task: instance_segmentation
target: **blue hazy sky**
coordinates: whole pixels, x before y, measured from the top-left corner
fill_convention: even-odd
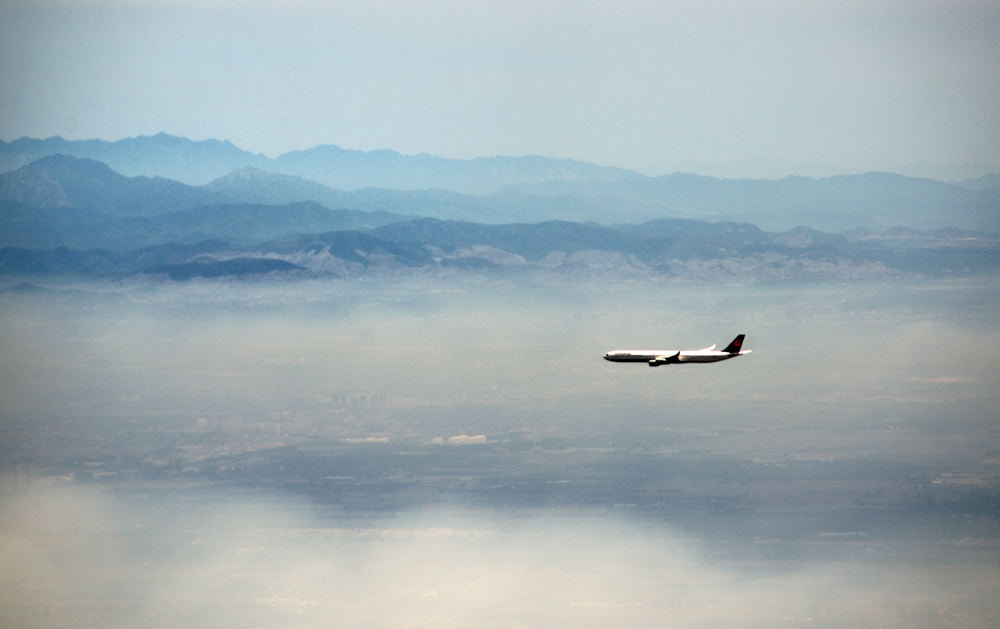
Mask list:
[[[1000,1],[966,0],[826,0],[607,2],[579,0],[405,2],[401,0],[332,1],[4,0],[0,4],[0,71],[5,93],[0,103],[0,138],[11,140],[21,136],[113,139],[163,131],[196,139],[225,138],[248,150],[272,155],[325,143],[366,150],[381,148],[454,157],[538,154],[632,167],[654,175],[681,169],[728,175],[816,174],[877,169],[922,173],[920,163],[1000,165]]]

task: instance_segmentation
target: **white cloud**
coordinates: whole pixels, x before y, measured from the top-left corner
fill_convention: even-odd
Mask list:
[[[4,497],[0,530],[0,602],[6,620],[19,627],[89,626],[324,627],[432,627],[439,629],[534,627],[555,628],[612,627],[794,626],[801,623],[822,627],[908,625],[986,627],[1000,607],[990,592],[1000,573],[995,566],[872,562],[722,562],[705,560],[690,539],[659,525],[640,525],[603,517],[495,517],[479,512],[418,512],[379,522],[378,528],[333,528],[331,522],[303,506],[244,503],[125,501],[108,494],[77,488],[57,490],[42,489]]]

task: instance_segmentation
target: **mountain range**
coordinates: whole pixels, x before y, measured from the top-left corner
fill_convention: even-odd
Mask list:
[[[248,204],[278,205],[310,201],[331,209],[473,221],[486,223],[535,222],[547,220],[591,221],[606,224],[636,223],[664,217],[752,223],[773,232],[803,225],[834,232],[863,227],[907,226],[925,230],[952,228],[992,231],[1000,230],[1000,187],[993,187],[991,177],[979,178],[967,186],[885,173],[871,173],[816,179],[793,177],[780,180],[727,180],[680,174],[657,177],[631,176],[615,180],[557,180],[511,187],[489,194],[468,194],[440,189],[412,190],[369,188],[353,191],[340,190],[297,176],[270,172],[251,167],[242,167],[199,187],[159,177],[127,177],[94,160],[52,154],[0,176],[0,199],[40,208],[81,207],[114,216],[144,216],[219,205]],[[393,217],[383,215],[380,224]]]
[[[51,154],[0,175],[0,273],[8,275],[71,275],[118,277],[140,274],[176,279],[292,274],[345,276],[469,272],[531,272],[724,279],[782,279],[990,273],[1000,269],[998,190],[988,177],[962,185],[877,173],[819,179],[791,178],[775,181],[723,180],[684,174],[656,178],[633,175],[613,180],[565,179],[523,184],[489,194],[469,194],[446,190],[336,189],[302,177],[242,166],[199,187],[158,176],[124,176],[98,160]]]
[[[522,197],[557,200],[564,205],[579,208],[582,215],[592,215],[617,207],[627,207],[633,217],[645,219],[668,216],[715,220],[748,221],[769,229],[785,229],[798,225],[837,231],[865,225],[903,225],[925,229],[957,228],[1000,230],[1000,187],[985,185],[972,189],[961,185],[888,173],[871,172],[822,178],[790,177],[778,180],[726,180],[689,174],[631,178],[614,181],[556,181],[520,186],[517,190]]]
[[[309,178],[331,187],[348,190],[374,187],[404,189],[422,189],[437,188],[469,193],[486,193],[512,185],[560,179],[611,179],[635,175],[634,171],[576,161],[535,156],[519,157],[484,157],[465,160],[444,158],[426,154],[404,155],[392,150],[358,151],[327,144],[305,150],[288,152],[274,159],[242,150],[227,141],[211,140],[196,141],[163,133],[150,136],[141,136],[110,142],[99,140],[67,140],[57,136],[45,139],[21,138],[12,142],[0,142],[0,172],[14,170],[46,156],[59,154],[100,161],[126,176],[162,176],[195,185],[203,184],[238,169],[250,167]]]
[[[11,276],[55,276],[122,277],[139,274],[182,279],[287,273],[345,277],[464,272],[541,272],[569,276],[660,277],[685,279],[740,280],[883,277],[993,273],[1000,269],[1000,237],[954,230],[934,233],[911,230],[859,230],[849,235],[829,234],[801,227],[775,235],[748,224],[671,219],[614,227],[562,221],[527,224],[491,225],[425,218],[392,223],[364,231],[347,230],[287,235],[254,244],[239,245],[215,239],[192,243],[167,243],[127,250],[0,247],[0,274]],[[283,206],[272,206],[277,213]]]

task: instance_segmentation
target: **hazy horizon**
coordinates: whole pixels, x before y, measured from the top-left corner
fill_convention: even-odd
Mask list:
[[[114,139],[166,131],[195,139],[226,138],[247,150],[272,156],[326,142],[357,150],[393,149],[405,154],[427,153],[447,157],[543,155],[635,169],[652,176],[685,170],[726,177],[769,177],[881,170],[953,180],[1000,169],[1000,122],[993,95],[998,89],[1000,4],[981,1],[798,2],[781,0],[729,4],[682,1],[658,4],[553,1],[524,7],[501,2],[458,7],[445,2],[306,2],[194,3],[154,0],[132,3],[57,0],[13,1],[0,6],[1,71],[10,95],[0,107],[0,135]]]
[[[792,177],[824,178],[872,172],[891,172],[910,177],[932,179],[948,182],[955,182],[1000,172],[1000,167],[986,163],[914,163],[904,165],[894,170],[884,169],[867,170],[813,163],[798,163],[780,159],[745,159],[714,162],[689,162],[673,170],[659,173],[630,169],[642,175],[659,176],[688,173],[723,179],[769,179],[774,180]],[[152,133],[132,135],[112,138],[92,137],[68,137],[56,134],[44,137],[20,136],[1,140],[10,143],[23,139],[81,141],[95,140],[113,143],[123,140],[164,135],[186,139],[196,142],[209,141],[227,142],[240,149],[252,154],[274,159],[284,154],[305,151],[322,146],[336,146],[344,150],[371,153],[386,151],[395,152],[408,157],[429,155],[433,157],[451,160],[466,160],[502,157],[509,158],[540,157],[552,159],[584,162],[606,167],[627,168],[619,164],[590,162],[571,156],[557,156],[536,154],[506,155],[493,154],[471,155],[459,157],[434,154],[425,151],[406,153],[389,146],[363,149],[326,142],[294,147],[280,153],[271,154],[253,150],[227,138],[215,137],[191,138],[164,130]]]

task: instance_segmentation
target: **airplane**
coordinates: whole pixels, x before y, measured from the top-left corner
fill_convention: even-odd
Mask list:
[[[745,334],[740,334],[721,351],[716,350],[716,345],[694,350],[614,350],[606,353],[603,359],[614,362],[647,362],[650,367],[672,364],[717,362],[749,354],[753,350],[741,350]]]

